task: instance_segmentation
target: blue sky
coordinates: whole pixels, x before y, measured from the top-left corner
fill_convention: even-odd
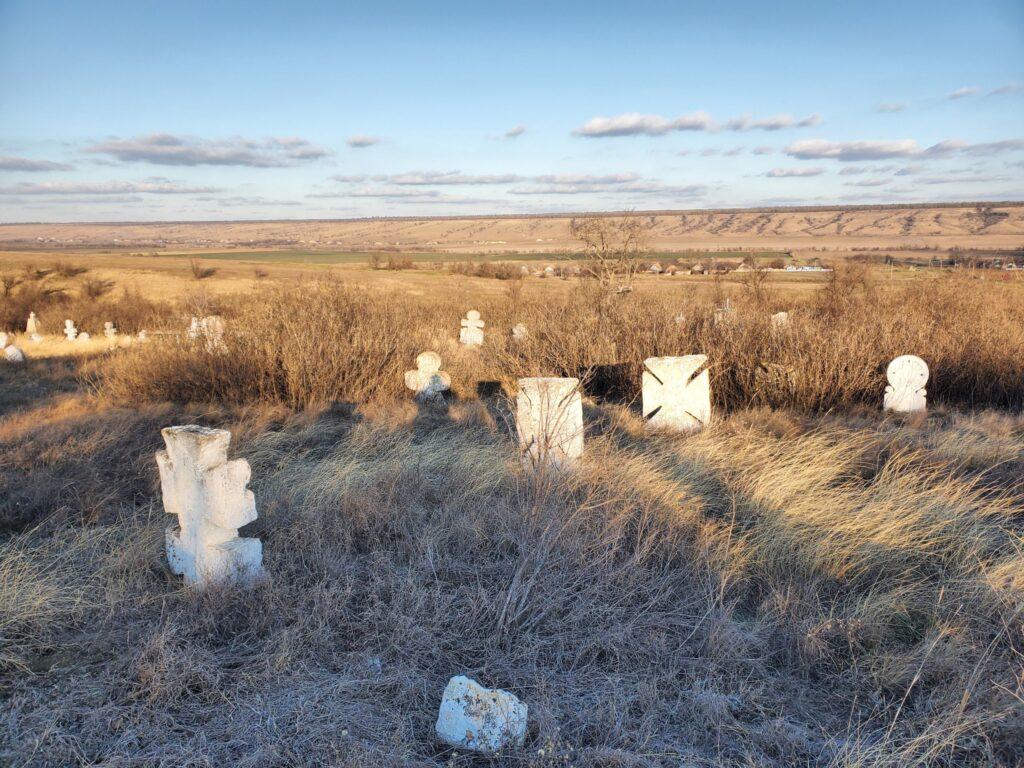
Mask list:
[[[51,221],[298,218],[968,200],[1024,198],[1024,2],[635,2],[403,3],[137,2],[0,0],[0,221]]]

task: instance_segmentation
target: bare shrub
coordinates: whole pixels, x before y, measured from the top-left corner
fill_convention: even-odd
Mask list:
[[[214,276],[218,272],[217,268],[204,266],[200,260],[196,259],[190,259],[189,262],[190,271],[194,280],[200,280],[206,279]]]

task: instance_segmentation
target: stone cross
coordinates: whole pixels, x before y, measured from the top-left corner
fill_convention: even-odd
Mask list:
[[[735,310],[731,303],[731,299],[726,298],[722,307],[717,307],[714,312],[714,321],[715,325],[722,323],[730,323],[735,320]]]
[[[113,340],[117,334],[117,330],[113,323],[113,322],[108,321],[104,323],[104,336],[108,339]]]
[[[467,311],[466,318],[461,320],[460,341],[464,346],[478,346],[482,345],[484,340],[483,329],[485,325],[480,318],[480,313],[476,310]]]
[[[535,467],[551,466],[556,467],[576,465],[583,454],[584,440],[582,400],[579,389],[580,383],[577,378],[555,378],[541,377],[518,379],[519,391],[517,398],[516,424],[520,450],[524,461]]]
[[[443,400],[444,393],[450,389],[451,382],[449,374],[440,370],[442,361],[439,355],[431,350],[418,355],[416,359],[417,369],[405,372],[405,386],[414,391],[416,400],[425,403]]]
[[[883,401],[883,410],[898,412],[923,412],[927,410],[926,392],[924,388],[929,379],[929,370],[925,361],[915,355],[904,355],[894,359],[887,368],[886,374],[889,384],[886,388]]]
[[[690,355],[678,357],[658,357],[646,359],[642,380],[643,411],[648,428],[684,432],[698,431],[709,423],[711,415],[709,372],[705,365],[708,359],[706,355]]]
[[[26,334],[31,336],[39,332],[38,320],[35,312],[30,312],[28,320],[26,324]]]
[[[246,487],[252,473],[246,460],[227,461],[227,451],[231,436],[229,431],[192,425],[167,427],[161,431],[166,447],[156,455],[160,476],[165,512],[178,516],[177,522],[167,528],[165,542],[169,566],[173,572],[183,576],[186,584],[199,587],[237,579],[248,582],[262,575],[262,546],[259,539],[238,537],[238,529],[257,518],[254,496]]]
[[[65,329],[64,332],[68,341],[72,341],[76,340],[78,336],[78,332],[72,320],[66,318],[64,325]]]
[[[511,331],[513,339],[518,342],[526,341],[529,337],[529,332],[525,324],[519,323],[514,326]]]

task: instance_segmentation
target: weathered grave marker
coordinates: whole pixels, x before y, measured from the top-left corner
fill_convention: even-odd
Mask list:
[[[495,753],[509,746],[521,747],[525,739],[529,707],[508,691],[485,688],[472,679],[460,675],[450,679],[444,691],[435,730],[440,739],[453,747],[467,749],[482,753]]]
[[[886,374],[889,384],[886,388],[883,401],[883,410],[897,412],[925,412],[927,408],[926,392],[924,388],[929,379],[929,370],[925,361],[915,355],[903,355],[892,360],[887,368]]]
[[[648,428],[687,432],[700,430],[710,422],[711,412],[709,371],[705,366],[708,359],[706,355],[690,355],[678,357],[658,357],[646,359],[642,380],[643,411]]]
[[[254,496],[247,486],[252,472],[246,460],[226,460],[231,436],[229,431],[192,425],[167,427],[161,431],[166,447],[156,455],[160,476],[165,511],[179,519],[166,530],[166,551],[171,571],[184,577],[187,584],[199,587],[235,579],[248,581],[262,575],[262,546],[259,539],[238,537],[238,529],[257,518]]]
[[[109,340],[114,340],[117,335],[117,330],[113,322],[108,321],[104,323],[104,336]]]
[[[461,320],[461,327],[459,341],[466,346],[479,346],[483,344],[484,338],[483,329],[486,325],[480,318],[480,313],[476,310],[469,310],[465,318]]]
[[[518,379],[518,386],[516,422],[519,444],[523,459],[536,467],[575,465],[582,456],[584,444],[582,401],[579,389],[579,380],[575,378],[538,377]]]
[[[443,401],[444,393],[450,389],[451,383],[449,374],[440,370],[442,362],[441,358],[436,352],[428,351],[418,355],[416,359],[417,369],[405,372],[405,386],[414,391],[416,400],[423,403]]]
[[[511,329],[512,336],[515,341],[520,342],[527,340],[530,334],[524,323],[518,323]]]
[[[30,312],[28,320],[26,324],[26,335],[32,336],[39,333],[39,326],[37,317],[35,312]]]
[[[64,333],[68,341],[75,341],[79,335],[73,321],[67,318],[64,323]]]

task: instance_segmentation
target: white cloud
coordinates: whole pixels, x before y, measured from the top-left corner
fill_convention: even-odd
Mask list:
[[[219,188],[204,186],[183,186],[167,180],[153,180],[140,182],[121,182],[115,181],[95,183],[51,182],[30,183],[25,181],[12,187],[0,188],[0,195],[48,195],[52,196],[73,195],[167,194],[194,194],[219,192]]]
[[[613,117],[594,117],[581,127],[573,131],[574,135],[593,138],[602,137],[631,136],[640,135],[657,136],[677,131],[708,131],[714,129],[711,117],[702,111],[670,120],[657,115],[645,115],[637,113],[628,113]]]
[[[914,140],[837,142],[815,139],[794,142],[785,148],[787,154],[798,159],[834,159],[842,162],[879,160],[897,158],[940,158],[958,155],[988,156],[1010,152],[1024,150],[1024,139],[1011,139],[973,144],[959,140],[945,140],[923,149]]]
[[[816,167],[811,167],[807,168],[775,168],[764,174],[768,178],[783,178],[806,177],[817,176],[824,173],[824,169]]]
[[[572,131],[573,135],[591,138],[630,136],[661,136],[672,132],[689,131],[713,132],[722,129],[737,131],[759,130],[774,131],[796,127],[811,127],[821,123],[821,116],[815,113],[801,119],[785,114],[759,119],[744,115],[727,121],[720,126],[705,112],[699,111],[672,119],[658,115],[634,113],[627,113],[612,117],[595,117],[579,128]]]
[[[0,171],[40,172],[73,170],[73,166],[67,164],[44,160],[35,160],[17,157],[6,156],[0,158]]]
[[[753,149],[753,154],[758,155],[769,155],[775,153],[775,148],[768,146],[758,146]]]
[[[264,168],[290,166],[326,157],[331,152],[298,137],[282,137],[258,141],[237,137],[219,140],[208,140],[162,133],[156,133],[129,139],[113,139],[87,147],[85,152],[106,155],[122,162],[140,162],[172,166],[239,166]]]
[[[891,179],[883,178],[877,178],[875,179],[868,179],[851,182],[845,182],[846,186],[863,187],[873,187],[882,186],[891,182]]]
[[[519,137],[527,131],[527,126],[524,124],[519,124],[504,132],[503,137],[506,139],[513,139]]]
[[[989,92],[989,96],[1013,94],[1024,90],[1024,84],[1016,82],[1011,82],[994,89]]]
[[[783,114],[761,119],[752,119],[747,116],[732,119],[724,125],[728,130],[739,131],[756,130],[775,131],[793,127],[812,127],[821,123],[821,116],[815,113],[799,120],[788,114]]]
[[[858,161],[916,156],[921,151],[916,141],[912,140],[884,141],[866,141],[836,142],[818,139],[796,141],[785,148],[786,154],[799,159],[836,159],[842,161]]]
[[[980,89],[974,85],[969,87],[963,87],[949,93],[946,98],[950,100],[956,100],[977,94]]]
[[[375,136],[361,135],[354,135],[347,138],[346,143],[350,148],[360,149],[370,147],[380,143],[381,139]]]
[[[581,180],[575,183],[549,184],[541,186],[509,189],[509,194],[522,196],[533,195],[569,195],[607,193],[642,195],[657,195],[676,198],[686,198],[699,197],[706,194],[708,188],[700,184],[680,186],[663,184],[655,181],[637,181],[625,183],[605,183]]]
[[[877,104],[875,111],[881,113],[895,113],[902,112],[906,107],[905,103],[889,102]]]

